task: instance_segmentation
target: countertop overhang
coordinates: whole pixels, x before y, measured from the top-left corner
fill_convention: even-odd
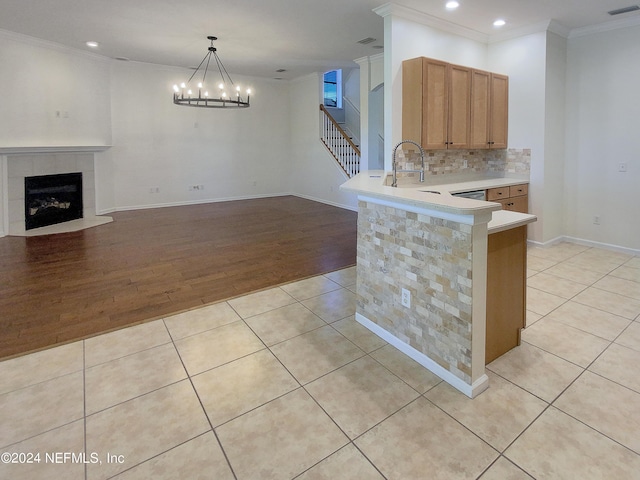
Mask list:
[[[481,217],[485,215],[491,215],[491,219],[488,223],[488,233],[491,234],[529,224],[538,220],[535,215],[503,210],[500,203],[465,198],[451,195],[455,193],[487,189],[520,184],[529,180],[519,177],[490,177],[482,175],[445,175],[432,179],[427,178],[423,183],[404,178],[399,179],[399,187],[390,187],[388,179],[389,173],[381,170],[363,171],[340,186],[342,190],[390,202],[408,205],[412,207],[433,210],[454,215],[470,215]]]

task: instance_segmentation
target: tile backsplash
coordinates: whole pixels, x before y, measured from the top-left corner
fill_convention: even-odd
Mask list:
[[[496,150],[434,150],[426,151],[425,162],[425,175],[438,175],[460,173],[529,174],[530,170],[531,149],[515,149],[511,148]],[[398,168],[406,170],[420,168],[420,156],[418,150],[408,148],[397,153]],[[402,174],[398,176],[410,176],[418,174],[406,173]]]

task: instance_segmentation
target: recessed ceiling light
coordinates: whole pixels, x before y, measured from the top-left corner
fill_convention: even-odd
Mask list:
[[[89,47],[93,48],[97,48],[99,45],[99,43],[95,41],[87,41],[86,44]]]
[[[459,7],[460,5],[458,1],[452,0],[446,3],[445,7],[450,10],[453,10]]]
[[[506,23],[506,21],[502,19],[498,19],[493,22],[493,26],[497,27],[501,27],[505,25]]]

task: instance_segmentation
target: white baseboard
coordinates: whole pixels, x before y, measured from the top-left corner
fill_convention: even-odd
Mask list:
[[[444,368],[424,354],[399,339],[389,332],[359,313],[356,313],[355,319],[359,323],[420,364],[458,390],[469,397],[474,398],[484,391],[489,387],[489,379],[486,373],[472,384],[468,384]]]
[[[184,206],[223,202],[254,199],[276,197],[282,196],[295,195],[290,193],[274,193],[268,194],[242,196],[227,197],[219,198],[207,199],[173,202],[139,205],[134,205],[118,207],[110,210],[100,211],[100,214],[112,213],[119,211],[129,211],[180,206]]]
[[[318,202],[344,209],[357,212],[358,210],[357,204],[356,206],[347,205],[311,196],[298,193],[289,193],[292,195],[309,200]]]
[[[311,196],[290,192],[283,193],[274,193],[257,195],[239,196],[210,199],[195,200],[163,203],[125,206],[102,210],[97,213],[100,215],[104,215],[120,211],[128,211],[149,209],[203,204],[242,200],[246,200],[275,197],[288,196],[295,196],[317,202],[353,211],[357,211],[357,207],[337,203]]]
[[[568,242],[590,247],[604,249],[631,255],[640,255],[640,249],[634,249],[611,244],[583,239],[567,236],[560,236],[545,242],[539,242],[531,240],[528,240],[528,244],[534,245],[546,248],[562,242]]]

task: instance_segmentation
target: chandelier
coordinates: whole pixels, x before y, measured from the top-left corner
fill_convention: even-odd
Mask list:
[[[183,82],[179,85],[177,84],[173,86],[173,103],[177,105],[194,107],[211,108],[246,108],[250,106],[250,89],[246,89],[246,102],[241,94],[241,87],[235,85],[223,64],[217,54],[216,49],[213,45],[214,40],[218,38],[214,36],[208,36],[207,38],[211,43],[205,56],[187,82]],[[220,76],[220,80],[217,85],[213,82],[214,88],[209,88],[205,82],[207,75],[210,61],[212,56],[215,60]],[[196,75],[200,70],[204,63],[204,67],[201,80],[192,85],[191,82]]]

